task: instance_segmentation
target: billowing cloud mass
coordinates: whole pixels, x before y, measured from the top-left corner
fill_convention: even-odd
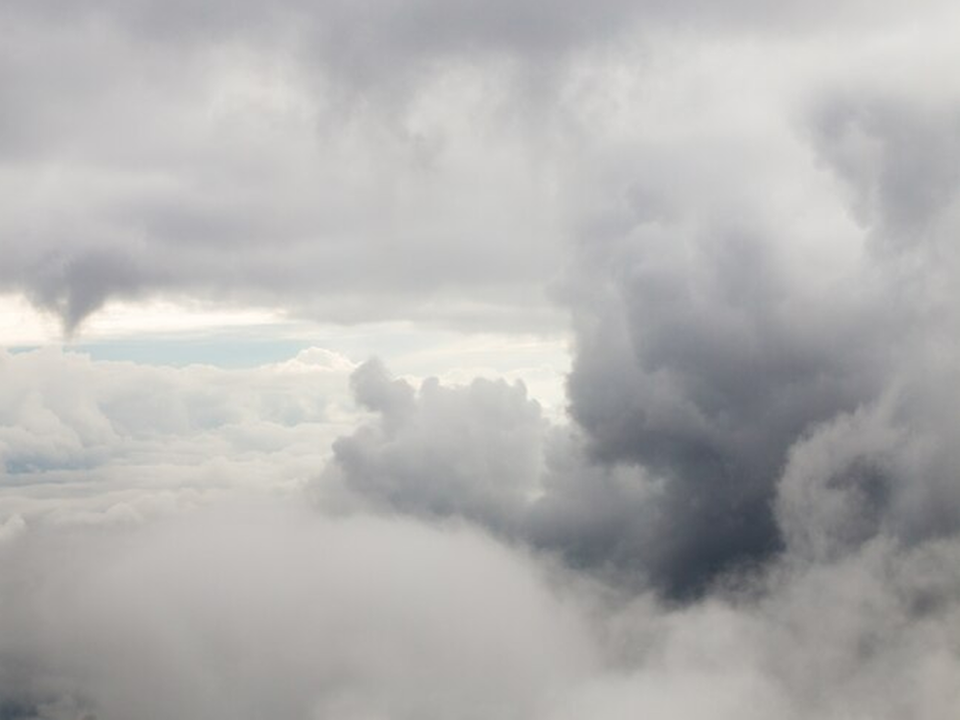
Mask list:
[[[316,346],[285,362],[244,369],[109,362],[57,348],[0,350],[0,720],[168,718],[738,718],[953,718],[960,703],[960,245],[960,97],[954,4],[699,2],[477,2],[167,3],[9,3],[0,10],[0,190],[0,287],[58,315],[69,336],[111,299],[174,298],[342,323],[393,320],[466,332],[570,332],[567,418],[546,411],[515,373],[460,382],[392,375],[390,356],[365,361]]]
[[[620,111],[653,132],[639,137],[606,116],[597,116],[597,143],[612,151],[589,159],[598,183],[620,180],[621,194],[583,200],[584,219],[560,293],[572,310],[576,341],[569,393],[571,414],[581,430],[570,442],[584,448],[546,451],[564,457],[562,470],[529,471],[532,461],[507,443],[532,427],[520,416],[491,423],[490,437],[466,429],[448,445],[447,433],[481,410],[480,394],[508,394],[476,384],[449,421],[426,387],[415,410],[369,405],[383,413],[382,429],[364,430],[335,446],[337,470],[353,488],[399,507],[489,517],[488,477],[509,478],[524,472],[527,498],[521,498],[516,480],[505,481],[513,497],[496,496],[501,511],[489,523],[557,546],[586,564],[621,564],[679,597],[698,592],[720,573],[782,554],[792,530],[786,529],[797,482],[826,482],[838,503],[882,515],[896,506],[897,484],[932,494],[922,502],[950,517],[933,524],[954,527],[954,502],[918,467],[898,471],[912,479],[896,482],[879,455],[913,443],[903,433],[940,433],[939,420],[922,421],[930,399],[918,400],[954,384],[950,346],[958,317],[953,283],[958,260],[949,240],[957,230],[957,186],[952,174],[958,105],[917,96],[917,90],[883,78],[886,99],[874,99],[879,78],[854,92],[838,90],[864,68],[805,67],[806,40],[795,40],[798,47],[778,73],[794,73],[798,88],[774,88],[769,71],[753,69],[757,50],[734,43],[722,45],[726,65],[716,70],[681,56],[664,73],[669,79],[699,72],[721,89],[694,99],[711,112],[675,116],[676,90],[640,76],[631,91],[649,93],[648,103]],[[841,432],[834,444],[866,445],[861,458],[848,446],[851,480],[799,480],[797,468]],[[765,93],[731,109],[723,105],[747,77]],[[488,473],[468,461],[489,448],[500,463],[515,460],[517,466]],[[881,49],[914,63],[914,37]],[[860,519],[842,517],[838,531],[858,536]],[[599,508],[617,509],[631,519],[618,523]],[[882,58],[866,43],[864,65]],[[934,447],[951,445],[947,437],[928,437]],[[552,523],[562,511],[571,533]],[[784,115],[787,125],[770,122],[774,110]],[[819,522],[810,514],[800,524]]]

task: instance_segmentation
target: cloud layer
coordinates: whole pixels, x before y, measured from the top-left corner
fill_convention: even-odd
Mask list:
[[[328,456],[331,441],[360,417],[346,393],[346,381],[354,365],[341,355],[317,348],[305,350],[289,361],[248,370],[225,370],[200,365],[177,369],[118,362],[97,362],[84,355],[51,348],[15,354],[0,351],[0,498],[4,521],[11,517],[42,518],[56,522],[134,522],[180,507],[189,507],[243,489],[288,491],[309,479]]]
[[[169,717],[170,713],[253,719],[268,711],[290,717],[405,718],[574,718],[588,714],[621,719],[649,713],[692,718],[706,712],[718,718],[808,717],[949,718],[957,700],[957,544],[936,543],[905,553],[878,542],[838,562],[783,568],[752,596],[718,595],[683,609],[665,609],[647,595],[619,599],[472,529],[358,515],[339,519],[322,518],[295,505],[260,502],[186,514],[138,529],[29,531],[0,547],[4,567],[2,709],[8,718]]]
[[[736,145],[722,135],[735,126],[748,157],[769,151],[779,163],[794,108],[779,103],[827,94],[830,71],[871,55],[912,54],[910,29],[890,37],[903,9],[871,6],[865,23],[862,2],[807,3],[801,8],[774,8],[749,0],[721,4],[605,1],[586,10],[571,3],[392,2],[232,4],[115,3],[104,0],[78,8],[60,2],[14,3],[1,11],[7,36],[0,62],[0,88],[6,113],[0,131],[0,183],[9,202],[0,227],[1,285],[60,315],[69,331],[108,300],[172,293],[240,304],[280,306],[297,315],[345,322],[409,318],[485,328],[555,328],[563,321],[547,299],[578,226],[593,214],[581,202],[660,184],[703,206],[738,165]],[[852,107],[822,110],[815,131],[835,145],[851,130],[887,131]],[[937,119],[910,119],[903,132],[951,133],[950,110]],[[945,191],[906,190],[890,203],[936,203]],[[914,13],[929,15],[924,32],[949,23],[940,4],[931,1]],[[847,56],[831,37],[832,28],[863,35]],[[797,167],[778,166],[753,178],[793,178]],[[683,167],[713,169],[714,177],[691,181]],[[854,83],[861,87],[886,78],[867,69]],[[950,184],[950,163],[942,160],[936,182]],[[902,167],[892,182],[903,184],[917,168]],[[707,117],[715,131],[686,132]],[[641,163],[647,180],[626,177]],[[848,172],[864,167],[851,155]]]

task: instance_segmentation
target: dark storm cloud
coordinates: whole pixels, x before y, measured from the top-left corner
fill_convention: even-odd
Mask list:
[[[571,389],[576,413],[586,390],[603,389],[596,377],[615,378],[622,394],[610,383],[607,405],[592,404],[593,410],[616,409],[597,424],[583,423],[581,429],[549,426],[522,387],[479,380],[468,386],[445,388],[432,379],[417,392],[405,381],[393,379],[377,361],[360,367],[352,379],[356,397],[379,417],[334,444],[334,459],[313,489],[328,507],[398,512],[426,519],[460,516],[506,537],[560,556],[566,564],[626,588],[654,587],[671,598],[691,599],[732,573],[810,564],[848,563],[880,546],[911,550],[942,542],[955,545],[960,523],[960,458],[954,420],[957,382],[955,360],[935,338],[942,329],[931,324],[909,333],[883,315],[854,313],[860,323],[871,317],[880,335],[856,335],[853,320],[841,317],[840,297],[825,298],[840,321],[832,343],[802,347],[812,366],[809,372],[778,375],[777,355],[762,356],[764,335],[750,339],[743,361],[755,375],[752,383],[709,355],[662,396],[654,394],[640,355],[615,356],[612,343],[591,351],[623,365],[598,364],[598,376],[574,374],[572,382],[594,385]],[[886,350],[893,331],[907,343],[898,353]],[[611,429],[626,433],[621,423],[634,435],[606,445]],[[840,351],[841,339],[860,342],[848,358]]]
[[[950,453],[952,434],[931,388],[954,385],[947,358],[955,358],[957,254],[951,241],[958,225],[954,101],[920,102],[912,89],[891,84],[883,104],[853,95],[843,102],[820,80],[788,103],[791,132],[751,124],[753,107],[719,113],[704,125],[697,116],[682,118],[652,140],[630,136],[590,169],[604,193],[587,198],[580,243],[561,293],[573,314],[576,343],[569,392],[571,414],[584,436],[562,440],[543,435],[544,457],[563,457],[560,469],[514,472],[528,495],[481,512],[461,487],[479,488],[489,477],[478,463],[468,464],[464,481],[459,467],[429,458],[458,456],[455,447],[497,447],[497,458],[514,457],[478,432],[430,434],[422,418],[435,412],[406,389],[408,415],[395,414],[389,441],[373,426],[338,444],[335,465],[353,489],[403,511],[463,515],[536,545],[558,550],[574,565],[621,572],[631,582],[649,582],[674,597],[696,596],[722,575],[816,545],[830,558],[883,536],[910,544],[955,533],[959,515],[953,490],[958,469]],[[810,460],[841,431],[851,447],[849,458]],[[417,459],[416,470],[405,474],[389,458],[404,457],[404,447]],[[456,416],[481,416],[461,397]],[[881,420],[891,403],[901,410]],[[897,439],[911,431],[923,440]],[[888,447],[868,440],[887,437]],[[369,476],[385,484],[375,491]]]
[[[724,569],[766,558],[784,549],[784,530],[773,509],[781,491],[793,493],[800,473],[788,460],[815,452],[797,450],[850,424],[846,441],[865,450],[815,474],[820,488],[805,487],[807,505],[789,518],[787,534],[824,523],[835,542],[857,548],[869,538],[888,535],[909,543],[958,530],[957,497],[950,490],[960,469],[940,448],[953,445],[951,423],[945,422],[929,388],[954,385],[942,358],[955,356],[957,262],[951,239],[958,229],[958,104],[954,95],[935,99],[889,81],[882,101],[867,91],[839,96],[827,89],[805,91],[812,108],[797,136],[819,164],[822,186],[840,180],[834,199],[812,207],[809,194],[793,212],[778,206],[763,181],[772,161],[752,156],[738,131],[725,140],[744,154],[735,179],[705,177],[702,167],[668,169],[680,182],[626,197],[618,209],[621,220],[584,239],[569,291],[577,336],[574,367],[569,382],[572,415],[586,431],[592,456],[606,463],[638,465],[666,479],[656,515],[663,528],[652,534],[671,538],[663,559],[663,582],[674,592],[698,587]],[[807,236],[798,219],[812,211],[825,218],[839,207],[863,223],[851,234],[839,227]],[[909,406],[894,421],[866,420],[889,402]],[[705,197],[721,196],[722,202],[700,203],[684,189],[699,186]],[[861,433],[888,438],[889,446],[858,439]],[[891,439],[914,431],[925,440]],[[810,171],[798,162],[796,177]]]
[[[881,389],[889,362],[886,321],[880,308],[863,307],[859,299],[844,292],[825,298],[796,296],[778,257],[769,257],[764,239],[668,236],[663,238],[640,231],[626,243],[605,271],[613,273],[612,297],[578,304],[578,346],[569,386],[572,414],[589,434],[591,454],[606,463],[638,463],[668,479],[661,509],[664,534],[674,539],[663,561],[668,584],[677,590],[698,584],[728,564],[768,555],[781,547],[771,510],[771,501],[788,448],[812,427],[871,398]],[[685,246],[685,258],[671,257],[677,244]]]
[[[671,570],[664,560],[675,533],[660,520],[662,487],[641,469],[603,466],[588,459],[579,431],[550,425],[522,385],[478,379],[463,387],[446,387],[431,378],[417,391],[406,381],[393,378],[377,360],[358,367],[351,382],[358,401],[378,414],[375,420],[333,443],[334,458],[312,488],[323,506],[333,509],[366,509],[407,514],[427,520],[457,517],[468,519],[503,536],[555,554],[571,566],[594,572],[616,584],[641,589],[649,580],[659,584]]]

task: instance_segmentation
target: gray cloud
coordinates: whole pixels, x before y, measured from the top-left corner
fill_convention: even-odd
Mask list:
[[[459,458],[465,449],[497,447],[497,458],[516,457],[478,431],[451,436],[423,429],[452,424],[443,416],[425,423],[423,417],[437,412],[406,388],[403,413],[370,404],[384,419],[338,445],[334,467],[354,489],[404,511],[464,515],[514,537],[559,551],[573,564],[603,571],[610,568],[680,598],[695,595],[725,573],[754,566],[782,553],[831,558],[881,536],[910,544],[950,535],[957,530],[956,461],[939,447],[953,446],[936,388],[955,385],[949,366],[958,316],[953,282],[959,266],[949,240],[956,225],[955,192],[948,171],[951,144],[910,157],[911,172],[898,167],[910,155],[905,141],[916,127],[952,128],[942,107],[919,104],[907,93],[887,101],[869,128],[873,160],[851,166],[843,140],[824,130],[824,99],[796,117],[796,132],[744,133],[742,112],[704,128],[696,118],[672,128],[668,142],[644,143],[629,137],[624,148],[639,172],[608,159],[593,171],[621,193],[586,200],[597,204],[561,293],[573,312],[576,343],[569,392],[571,413],[584,437],[541,434],[539,452],[561,458],[552,470],[526,459],[502,475],[526,497],[501,498],[499,511],[479,510],[468,497],[488,480],[481,462],[462,471],[436,457]],[[740,153],[744,174],[773,183],[789,169],[795,176],[770,203],[757,204],[754,184],[732,183],[686,157],[704,133],[722,132],[728,149],[703,146],[720,161]],[[449,417],[475,416],[479,410],[462,397]],[[903,195],[891,183],[908,175],[921,186]],[[396,386],[372,371],[365,377],[386,388]],[[784,221],[800,213],[817,218],[812,224]],[[756,145],[770,145],[767,155],[751,152]],[[689,194],[706,200],[685,206]]]
[[[519,386],[485,383],[445,388],[429,382],[419,393],[372,362],[356,372],[353,391],[381,416],[335,445],[334,460],[313,490],[340,511],[403,514],[428,522],[458,517],[563,560],[575,572],[556,592],[589,608],[590,627],[607,669],[577,681],[545,717],[633,717],[640,712],[693,718],[707,711],[719,717],[806,717],[812,710],[825,717],[949,717],[956,692],[950,677],[956,667],[958,513],[956,442],[948,408],[954,407],[954,363],[939,364],[915,347],[873,399],[814,423],[789,441],[783,468],[770,483],[768,509],[782,550],[762,565],[739,569],[729,558],[696,579],[702,595],[695,601],[663,608],[643,587],[689,597],[689,571],[675,568],[677,543],[708,542],[680,524],[692,515],[675,504],[687,487],[675,488],[679,475],[652,473],[641,458],[615,462],[590,457],[589,443],[576,429],[545,426]],[[540,440],[527,437],[521,451],[510,442],[535,428]],[[583,581],[580,570],[604,582],[605,591]],[[543,458],[539,464],[529,456],[538,445]],[[508,482],[490,494],[492,480]],[[345,505],[342,489],[354,496]]]
[[[571,236],[565,196],[583,194],[583,138],[591,138],[587,153],[604,150],[584,111],[592,101],[618,97],[620,90],[610,74],[591,74],[591,66],[611,60],[640,74],[663,72],[651,59],[670,46],[709,45],[720,38],[781,33],[788,27],[800,37],[859,20],[859,3],[813,3],[777,10],[752,0],[722,4],[605,1],[595,4],[440,2],[411,2],[241,3],[87,3],[12,3],[1,11],[7,37],[0,59],[0,101],[8,109],[0,126],[0,183],[9,203],[0,226],[0,287],[21,292],[62,317],[68,332],[108,300],[173,292],[240,303],[280,305],[295,313],[346,322],[402,318],[487,327],[541,328],[561,323],[543,291],[561,268],[561,246]],[[894,11],[870,8],[876,22]]]
[[[579,304],[578,350],[569,384],[572,412],[591,438],[591,452],[606,462],[638,463],[668,478],[663,520],[677,543],[665,565],[686,570],[677,588],[699,582],[727,564],[777,551],[780,540],[769,508],[786,452],[811,427],[850,409],[879,392],[891,362],[880,309],[864,305],[856,290],[819,298],[794,289],[784,261],[769,252],[769,245],[760,239],[711,235],[695,238],[639,230],[614,257],[612,298]]]
[[[5,259],[0,282],[62,316],[68,331],[110,298],[129,298],[169,291],[238,302],[279,304],[297,313],[342,321],[420,317],[439,321],[474,320],[494,326],[537,327],[558,322],[541,289],[558,267],[547,250],[556,232],[545,183],[551,168],[535,169],[523,132],[495,119],[513,86],[508,73],[471,63],[430,70],[405,92],[403,102],[362,98],[365,91],[313,52],[324,48],[339,59],[345,52],[327,46],[356,36],[365,16],[336,6],[275,8],[258,24],[259,11],[215,6],[206,30],[202,18],[182,17],[168,7],[141,3],[134,10],[104,5],[60,25],[27,9],[6,8],[5,26],[17,29],[2,59],[4,105],[13,108],[0,132],[4,191],[12,200],[0,228],[0,243]],[[154,23],[136,19],[161,15],[171,24],[170,35],[143,36]],[[387,50],[386,29],[367,48]],[[477,123],[490,127],[488,139],[473,137]],[[400,76],[403,63],[387,57],[383,62]],[[508,311],[526,306],[534,311],[509,320]]]
[[[787,552],[758,575],[727,579],[698,602],[666,607],[642,588],[665,583],[654,571],[673,530],[662,516],[670,479],[634,465],[592,461],[575,429],[547,425],[521,385],[479,380],[458,388],[427,382],[418,390],[371,362],[353,373],[353,392],[375,417],[335,444],[335,461],[312,490],[334,506],[320,516],[291,499],[281,503],[259,494],[239,504],[237,483],[211,507],[179,504],[118,520],[117,490],[132,507],[158,489],[128,481],[59,497],[60,513],[30,511],[6,516],[0,534],[0,699],[8,716],[30,718],[127,717],[135,706],[148,717],[177,712],[217,718],[279,713],[320,717],[477,717],[498,715],[556,719],[594,714],[617,718],[648,714],[803,718],[814,708],[822,717],[949,717],[956,700],[958,590],[954,453],[948,430],[954,398],[941,390],[954,367],[932,359],[915,378],[854,413],[821,425],[792,448],[776,502]],[[46,412],[15,410],[25,428],[36,418],[59,419],[92,442],[123,448],[125,435],[172,434],[208,453],[210,443],[194,436],[194,422],[215,429],[264,395],[255,387],[244,400],[235,388],[259,377],[265,388],[293,401],[318,382],[304,361],[282,380],[265,371],[162,371],[102,364],[104,374],[130,373],[129,383],[97,385],[97,363],[45,353],[7,358],[8,394],[41,395]],[[196,391],[196,410],[229,402],[211,422],[142,411],[151,395],[188,399]],[[235,451],[215,444],[238,474],[262,430],[253,429]],[[95,500],[110,510],[94,525],[77,512]],[[92,409],[113,395],[104,412],[115,430],[105,435]],[[169,468],[158,473],[176,487],[188,479]],[[194,490],[211,489],[209,477],[192,479]],[[85,402],[57,386],[84,388]],[[157,472],[127,461],[128,472]],[[124,412],[116,397],[136,395]],[[104,453],[134,459],[129,449]]]
[[[464,473],[438,458],[461,458],[454,448],[495,447],[497,458],[515,457],[480,431],[451,436],[424,430],[429,404],[406,389],[404,410],[339,443],[334,467],[354,489],[404,511],[461,514],[537,546],[560,550],[570,562],[597,569],[613,567],[679,598],[698,594],[725,573],[749,568],[807,544],[856,548],[880,535],[912,543],[956,531],[956,501],[949,489],[956,467],[951,457],[901,437],[923,425],[924,442],[938,447],[952,442],[930,386],[953,384],[942,357],[953,357],[951,337],[958,319],[953,283],[958,267],[949,240],[955,221],[950,142],[938,143],[943,152],[908,153],[908,140],[918,127],[938,127],[947,139],[953,128],[943,107],[916,102],[907,89],[892,88],[882,114],[868,126],[875,158],[850,167],[839,131],[823,129],[832,95],[817,83],[782,101],[790,132],[765,118],[759,130],[751,125],[754,107],[719,114],[705,125],[694,115],[663,129],[656,118],[641,118],[662,134],[649,141],[633,135],[608,140],[618,152],[600,156],[588,176],[605,192],[581,198],[582,238],[560,293],[573,313],[576,342],[569,392],[571,414],[584,436],[561,440],[542,434],[541,452],[561,458],[562,470],[537,470],[529,460],[499,474],[527,495],[481,511],[467,497],[487,480],[481,463],[468,464]],[[910,410],[896,420],[873,419],[897,392]],[[845,439],[846,455],[813,460],[835,432]],[[735,182],[705,163],[731,168],[735,157],[747,182]],[[462,397],[451,417],[474,416],[479,410]],[[905,195],[895,190],[907,175],[920,186]],[[778,188],[765,203],[756,194],[763,187]],[[861,215],[866,195],[880,209]],[[730,63],[749,62],[750,52]]]
[[[317,484],[321,496],[328,494],[327,485],[343,489],[380,507],[427,517],[462,515],[508,532],[515,528],[528,496],[536,487],[546,422],[541,416],[538,403],[527,398],[524,386],[478,379],[464,388],[446,388],[434,380],[426,380],[417,393],[406,381],[392,379],[378,360],[362,365],[351,378],[356,400],[380,415],[375,422],[359,428],[353,435],[338,439],[332,447],[336,460]]]
[[[953,442],[929,386],[951,387],[950,375],[934,357],[955,356],[949,338],[957,326],[955,280],[958,267],[949,238],[956,230],[955,101],[918,100],[913,89],[888,82],[883,103],[851,93],[840,100],[818,80],[784,108],[812,103],[813,109],[793,116],[797,132],[780,136],[767,123],[745,135],[743,118],[727,127],[722,116],[707,129],[694,120],[680,120],[674,133],[696,147],[704,131],[728,144],[721,158],[740,155],[736,179],[691,162],[685,146],[664,147],[626,146],[638,159],[638,172],[622,171],[621,194],[604,200],[596,222],[588,224],[567,292],[578,340],[569,387],[572,415],[588,434],[590,453],[602,462],[636,464],[666,479],[660,517],[672,544],[664,559],[666,587],[682,594],[729,568],[767,558],[784,549],[784,535],[773,508],[780,492],[799,492],[801,468],[819,443],[833,449],[835,467],[825,458],[813,473],[818,488],[803,485],[810,505],[801,505],[785,524],[802,535],[824,522],[833,541],[859,546],[866,538],[889,533],[912,542],[929,535],[923,524],[949,534],[956,532],[956,502],[942,477],[956,474],[954,461],[937,451],[920,466],[916,456],[929,454],[901,436],[924,426],[925,442],[938,447]],[[895,421],[867,420],[895,392],[905,392],[910,411]],[[912,532],[903,529],[906,495],[913,497]],[[857,217],[859,227],[832,220],[840,214]],[[816,183],[834,193],[810,193]],[[826,439],[839,432],[845,441]]]
[[[668,571],[663,559],[672,535],[658,519],[663,484],[640,469],[608,467],[589,460],[580,431],[549,424],[522,385],[478,379],[465,386],[443,386],[434,379],[426,380],[417,392],[407,381],[394,379],[376,359],[358,367],[351,380],[358,401],[378,414],[374,419],[333,444],[333,458],[311,489],[320,505],[333,510],[397,512],[428,520],[456,517],[467,519],[507,539],[520,541],[563,558],[568,565],[590,571],[616,584],[641,589],[656,573]]]
[[[908,548],[947,538],[954,540],[960,525],[960,496],[956,481],[960,463],[956,450],[956,431],[947,408],[954,404],[955,366],[927,362],[914,370],[918,373],[895,383],[877,400],[821,426],[793,447],[778,489],[778,517],[792,553],[815,561],[841,556],[877,538],[887,538]]]
[[[888,235],[891,240],[913,243],[929,235],[935,222],[956,201],[959,176],[952,159],[957,156],[960,139],[960,112],[954,99],[926,107],[903,97],[874,97],[855,88],[824,100],[816,113],[813,125],[817,146],[830,164],[851,187],[854,198],[854,206],[863,222]]]

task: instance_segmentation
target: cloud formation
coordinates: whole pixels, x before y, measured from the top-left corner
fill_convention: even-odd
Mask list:
[[[623,106],[593,95],[580,111],[594,119],[592,151],[581,168],[597,190],[571,199],[580,222],[573,257],[558,293],[572,312],[575,332],[574,363],[568,384],[573,433],[539,430],[540,465],[496,438],[494,427],[520,436],[534,425],[519,413],[490,425],[491,431],[447,435],[451,418],[482,417],[478,393],[507,394],[505,387],[449,391],[459,408],[445,413],[407,387],[402,412],[382,411],[382,420],[337,443],[330,475],[364,496],[403,512],[460,515],[538,547],[559,550],[571,563],[651,584],[673,598],[693,598],[727,575],[799,555],[832,558],[882,537],[911,546],[957,532],[953,432],[938,397],[953,387],[957,322],[956,183],[954,172],[957,94],[935,97],[898,75],[877,75],[899,62],[918,72],[918,35],[865,41],[852,69],[811,57],[824,47],[806,35],[769,39],[762,49],[720,36],[685,38],[658,78],[630,77],[617,99],[642,95],[645,103]],[[677,114],[677,82],[692,76],[712,82],[709,91],[690,91],[699,113]],[[512,478],[495,511],[472,496],[492,478]],[[429,459],[482,457],[487,448],[509,467],[488,475],[480,464]],[[931,30],[929,66],[942,70],[945,37]],[[722,64],[716,69],[681,53],[695,47]],[[755,67],[764,53],[783,52],[775,69]],[[736,89],[749,77],[753,94]]]
[[[190,507],[244,488],[287,492],[306,481],[327,458],[331,441],[360,417],[346,393],[346,381],[354,365],[344,357],[320,348],[306,349],[287,362],[246,370],[227,370],[201,365],[176,368],[91,360],[87,355],[52,348],[13,354],[0,350],[0,504],[4,508],[0,519],[47,517],[58,522],[133,523],[179,507]]]
[[[0,99],[7,110],[0,131],[0,184],[10,201],[0,226],[0,289],[21,292],[61,317],[69,332],[109,300],[171,293],[240,304],[278,306],[298,315],[344,322],[409,318],[483,328],[555,329],[562,321],[547,297],[579,218],[570,199],[620,191],[613,177],[593,183],[594,161],[609,151],[610,130],[641,142],[658,129],[639,116],[616,129],[610,123],[639,109],[630,84],[639,77],[668,112],[689,100],[678,88],[710,65],[724,66],[740,44],[781,42],[776,68],[794,88],[816,79],[830,27],[858,27],[866,47],[901,17],[895,4],[870,8],[871,22],[864,26],[861,1],[804,3],[803,8],[772,8],[752,0],[722,3],[603,0],[587,10],[574,3],[362,2],[205,3],[201,10],[183,3],[97,1],[81,8],[59,2],[11,3],[0,17],[10,31],[0,60]],[[750,108],[750,91],[729,80],[728,108]],[[826,113],[823,133],[842,132],[842,117]],[[692,48],[711,56],[699,67]]]
[[[395,318],[471,329],[552,327],[567,312],[573,327],[568,425],[548,420],[522,384],[481,378],[459,385],[392,377],[385,362],[354,363],[315,348],[286,363],[248,370],[150,368],[50,350],[0,355],[0,720],[113,720],[134,717],[476,718],[491,717],[950,718],[957,712],[960,633],[960,457],[957,453],[960,93],[955,77],[957,9],[948,3],[811,3],[604,1],[587,11],[575,3],[383,2],[158,4],[16,2],[0,10],[9,38],[0,53],[0,185],[10,209],[0,215],[0,286],[59,314],[70,332],[109,298],[172,294],[349,322]]]
[[[569,386],[572,414],[588,435],[591,455],[603,462],[636,464],[665,476],[662,516],[674,543],[666,559],[668,588],[684,592],[728,568],[766,558],[785,549],[775,510],[785,467],[788,487],[799,482],[793,472],[831,433],[877,434],[872,440],[848,438],[865,455],[826,484],[871,519],[842,516],[834,520],[852,539],[883,532],[900,510],[894,486],[929,487],[928,470],[898,457],[892,470],[882,455],[907,456],[906,439],[887,444],[899,432],[930,432],[933,447],[950,444],[949,424],[941,425],[930,387],[952,387],[951,372],[941,358],[956,355],[949,338],[957,326],[956,293],[948,289],[959,269],[949,237],[956,232],[957,183],[949,168],[956,137],[956,99],[918,97],[916,89],[876,78],[851,91],[842,72],[811,85],[801,64],[797,90],[761,101],[763,112],[778,104],[794,131],[785,135],[773,124],[752,125],[754,107],[739,108],[728,126],[724,112],[711,113],[706,127],[698,117],[676,119],[666,159],[662,142],[631,146],[638,170],[626,171],[625,194],[604,206],[603,225],[587,225],[568,290],[578,339]],[[680,141],[726,161],[719,173],[681,151]],[[884,432],[886,421],[866,419],[901,401],[911,408]],[[883,47],[916,66],[914,37]],[[748,52],[733,54],[729,65],[740,70]],[[800,525],[818,522],[810,515],[795,520]],[[882,84],[886,93],[879,98],[871,84]],[[954,519],[934,523],[956,530]],[[863,55],[877,59],[869,45]]]

